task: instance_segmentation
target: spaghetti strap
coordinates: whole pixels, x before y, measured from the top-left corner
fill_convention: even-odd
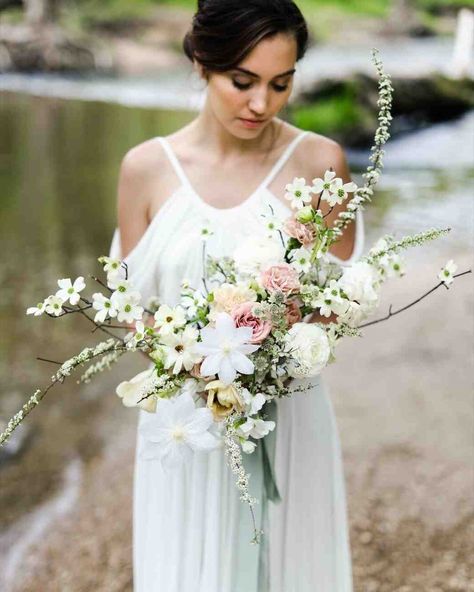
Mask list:
[[[183,185],[190,186],[190,183],[185,173],[167,140],[163,137],[158,137],[158,139],[165,151],[169,160],[181,182]]]
[[[299,143],[308,133],[308,131],[303,131],[293,139],[288,146],[282,155],[273,167],[267,176],[261,184],[260,187],[265,188],[271,183],[278,173],[286,163]]]

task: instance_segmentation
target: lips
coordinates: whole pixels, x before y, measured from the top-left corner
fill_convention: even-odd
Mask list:
[[[245,122],[254,123],[254,124],[261,123],[262,123],[266,120],[258,120],[243,118],[238,118]]]

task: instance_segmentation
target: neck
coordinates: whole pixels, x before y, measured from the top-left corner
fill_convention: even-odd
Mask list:
[[[219,155],[219,158],[224,158],[235,154],[268,152],[274,142],[276,129],[280,128],[277,120],[273,119],[262,131],[259,135],[252,138],[246,139],[239,138],[230,133],[216,118],[207,99],[204,107],[193,123],[193,129],[197,143],[205,149]]]

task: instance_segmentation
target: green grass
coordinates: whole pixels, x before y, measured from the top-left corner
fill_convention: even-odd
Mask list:
[[[368,115],[356,101],[351,92],[347,91],[341,94],[319,100],[313,104],[308,106],[296,107],[292,110],[290,116],[292,120],[298,127],[316,132],[324,135],[328,135],[332,136],[345,133],[360,125],[367,120]]]

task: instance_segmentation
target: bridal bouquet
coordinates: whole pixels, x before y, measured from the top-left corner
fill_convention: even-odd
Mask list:
[[[59,367],[47,389],[37,390],[0,435],[2,444],[55,383],[62,382],[77,368],[89,364],[80,380],[87,382],[126,354],[141,352],[149,356],[150,368],[117,386],[117,393],[126,407],[138,407],[150,413],[139,427],[144,443],[142,457],[159,460],[165,469],[174,469],[196,452],[209,452],[223,447],[242,497],[251,509],[257,501],[251,497],[242,454],[252,454],[276,426],[268,411],[274,401],[309,388],[306,380],[292,384],[291,379],[312,379],[335,359],[336,346],[343,337],[360,335],[362,327],[389,318],[408,307],[390,312],[384,319],[363,323],[377,309],[381,289],[387,278],[404,275],[401,251],[440,237],[450,229],[432,230],[397,240],[392,235],[381,238],[360,261],[343,266],[328,257],[330,249],[371,196],[382,167],[383,145],[388,138],[392,86],[375,53],[374,61],[380,75],[379,122],[373,152],[363,187],[343,182],[332,169],[310,183],[299,177],[286,186],[286,197],[295,213],[284,221],[270,213],[262,219],[262,233],[239,245],[231,257],[207,257],[201,287],[183,282],[180,300],[175,306],[155,300],[146,304],[129,279],[126,262],[101,256],[106,282],[95,278],[102,288],[86,298],[84,278],[58,280],[59,290],[26,312],[58,318],[79,312],[109,337],[95,347],[87,347]],[[452,283],[456,267],[451,260],[440,273],[438,287]],[[346,201],[346,208],[331,225],[327,223],[328,213]],[[125,327],[129,330],[125,337],[114,332]],[[330,210],[324,215],[320,207],[325,201]]]

